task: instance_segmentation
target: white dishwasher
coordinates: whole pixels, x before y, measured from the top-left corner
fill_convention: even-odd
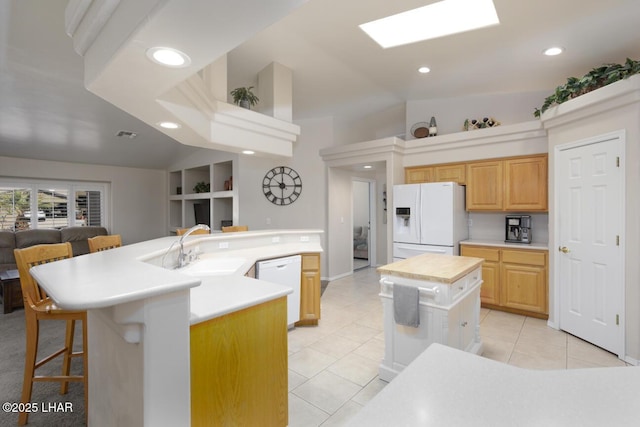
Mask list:
[[[293,293],[287,295],[287,323],[289,328],[293,327],[295,322],[300,321],[300,298],[301,276],[301,255],[292,256],[262,261],[259,261],[256,265],[256,278],[262,280],[284,285],[292,288]]]

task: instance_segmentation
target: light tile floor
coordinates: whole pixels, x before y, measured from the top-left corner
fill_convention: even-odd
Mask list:
[[[299,327],[289,331],[289,427],[342,426],[387,384],[378,378],[378,368],[383,356],[384,346],[382,307],[379,295],[378,275],[374,267],[356,271],[353,275],[330,283],[321,298],[321,319],[318,327]],[[566,369],[611,366],[625,366],[625,363],[612,354],[563,332],[549,328],[543,320],[491,310],[481,309],[481,330],[484,347],[483,356],[519,367],[533,369]]]

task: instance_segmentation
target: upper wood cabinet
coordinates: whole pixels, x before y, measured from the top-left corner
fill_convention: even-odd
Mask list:
[[[420,166],[416,167],[409,167],[405,168],[405,183],[408,184],[432,182],[434,181],[434,168],[427,166]]]
[[[505,160],[504,165],[505,189],[504,196],[505,210],[512,210],[531,211],[538,210],[547,211],[547,190],[548,186],[547,173],[547,156],[519,158]]]
[[[511,158],[469,163],[467,169],[466,210],[471,211],[523,211],[527,212],[538,211],[547,211],[548,207],[547,200],[548,183],[547,178],[547,154],[541,155]]]
[[[503,209],[503,182],[504,178],[503,171],[503,160],[490,161],[467,164],[466,210],[487,210],[494,211]]]
[[[436,182],[456,182],[459,184],[464,185],[466,182],[466,165],[463,163],[458,163],[456,164],[440,165],[436,165],[434,168],[435,179],[433,180]]]
[[[456,182],[464,186],[466,177],[466,163],[453,163],[451,164],[443,164],[432,166],[425,166],[409,167],[405,168],[405,183],[410,184],[415,183],[438,182]]]
[[[471,211],[500,211],[523,212],[548,211],[547,198],[548,187],[547,172],[548,154],[535,155],[459,163],[440,164],[424,166],[405,167],[405,183],[409,184],[416,183],[452,181],[466,186],[466,210]]]

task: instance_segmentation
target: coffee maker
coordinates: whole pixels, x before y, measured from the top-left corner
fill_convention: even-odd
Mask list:
[[[521,243],[530,244],[532,236],[531,229],[531,215],[507,215],[505,221],[506,233],[505,242],[512,243]]]

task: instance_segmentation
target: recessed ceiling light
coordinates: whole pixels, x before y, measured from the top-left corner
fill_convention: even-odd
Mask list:
[[[555,56],[560,54],[563,53],[564,49],[561,47],[553,47],[546,49],[544,52],[545,55],[550,56]]]
[[[370,165],[364,165],[363,168],[366,169],[372,169],[372,166]]]
[[[423,66],[419,68],[418,67],[418,72],[424,74],[429,73],[431,71],[429,67]]]
[[[166,129],[176,129],[181,128],[181,125],[177,123],[168,121],[164,121],[158,123],[159,126]]]
[[[255,152],[251,150],[243,150],[242,153],[247,155],[251,155],[255,154]]]
[[[148,58],[155,62],[168,67],[179,68],[190,66],[191,61],[189,56],[179,50],[167,47],[153,47],[148,49],[146,53]]]
[[[383,48],[388,48],[463,32],[499,24],[499,19],[492,0],[444,0],[439,2],[366,23],[359,27]]]

